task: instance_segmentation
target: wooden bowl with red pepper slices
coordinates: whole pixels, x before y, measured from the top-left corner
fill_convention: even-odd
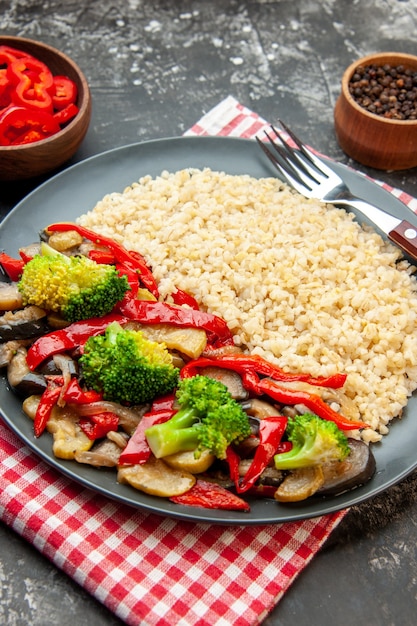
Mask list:
[[[19,37],[7,36],[0,36],[0,181],[16,181],[43,175],[54,170],[69,160],[78,149],[87,132],[91,117],[91,97],[88,83],[81,69],[64,53],[42,42]],[[10,60],[14,51],[19,51],[21,60],[34,58],[25,63],[14,64],[12,72]],[[52,111],[49,103],[46,107],[47,116],[43,115],[44,111],[43,106],[48,99],[53,94]],[[50,74],[54,77],[54,87],[50,88]],[[12,97],[7,93],[7,89],[15,91]],[[24,105],[28,102],[32,105],[31,109]],[[25,130],[20,132],[19,124]],[[9,143],[11,138],[17,143]],[[71,93],[75,85],[75,94]],[[27,111],[33,111],[31,116]]]

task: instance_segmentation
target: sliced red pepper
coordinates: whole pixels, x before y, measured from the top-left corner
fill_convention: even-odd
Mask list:
[[[175,393],[171,393],[154,399],[152,403],[152,408],[150,412],[154,413],[155,412],[173,410],[174,404],[176,397]]]
[[[183,378],[196,375],[199,369],[210,366],[215,366],[233,370],[241,374],[253,371],[258,374],[269,377],[275,380],[288,382],[299,381],[305,382],[312,385],[335,388],[342,388],[347,378],[346,374],[337,374],[326,377],[313,377],[309,374],[305,373],[300,373],[286,372],[276,365],[270,363],[258,355],[246,355],[238,353],[213,358],[201,357],[185,365],[181,372]]]
[[[54,119],[61,125],[65,124],[72,119],[78,114],[79,110],[78,106],[73,103],[71,103],[64,108],[53,114]]]
[[[70,382],[66,388],[63,394],[62,400],[67,403],[79,404],[89,404],[93,402],[98,402],[103,400],[102,394],[93,390],[83,390],[80,385],[76,378],[72,378]]]
[[[34,420],[34,433],[36,437],[39,437],[45,429],[53,409],[56,405],[60,396],[62,387],[62,377],[59,377],[59,385],[52,378],[48,382],[48,386],[41,396]]]
[[[16,282],[20,279],[25,263],[22,259],[15,259],[3,252],[0,252],[0,264],[12,282]]]
[[[27,107],[31,109],[45,111],[52,114],[53,108],[52,99],[50,93],[53,88],[53,76],[47,65],[35,58],[29,56],[15,59],[9,66],[7,71],[7,75],[10,81],[15,87],[12,96],[13,102],[18,106]]]
[[[24,249],[20,249],[19,252],[19,254],[24,263],[25,264],[29,262],[33,257],[34,256],[30,256],[26,253]]]
[[[12,91],[11,87],[10,82],[7,76],[7,69],[3,68],[0,68],[0,109],[10,105],[12,101],[11,98],[11,91]],[[0,66],[1,64],[1,55],[0,57]]]
[[[119,416],[112,412],[102,412],[102,413],[86,417],[81,417],[79,420],[80,427],[89,439],[96,440],[104,437],[111,431],[117,431],[119,423]]]
[[[221,318],[205,312],[184,307],[180,307],[157,301],[131,300],[125,300],[117,306],[120,313],[133,320],[147,324],[151,324],[166,323],[181,327],[190,327],[202,329],[206,331],[209,343],[215,347],[219,347],[227,345],[233,345],[233,337],[225,321]]]
[[[135,431],[128,441],[127,445],[122,452],[119,458],[119,465],[126,465],[143,464],[150,458],[151,452],[144,432],[153,425],[168,421],[174,414],[176,410],[170,409],[154,411],[144,414]]]
[[[12,101],[11,96],[12,88],[11,86],[7,86],[3,88],[5,89],[0,89],[0,114],[4,113],[8,108],[12,106]]]
[[[340,429],[344,431],[368,428],[368,424],[360,421],[350,421],[335,411],[319,396],[305,391],[291,390],[285,387],[280,387],[278,383],[268,378],[265,378],[260,380],[257,386],[257,391],[258,395],[266,394],[267,395],[281,404],[287,404],[292,405],[299,404],[303,404],[314,413],[323,419],[333,421]]]
[[[106,250],[93,249],[88,252],[88,257],[92,260],[99,264],[107,264],[111,265],[115,263],[115,259],[113,253]]]
[[[53,89],[52,102],[55,109],[59,111],[66,108],[71,104],[75,104],[77,97],[77,84],[67,76],[59,75],[55,75],[53,78]]]
[[[259,445],[257,446],[253,460],[242,480],[236,483],[236,489],[238,493],[243,493],[253,487],[262,473],[268,466],[276,453],[287,425],[288,419],[283,416],[272,416],[260,420],[259,425]]]
[[[198,479],[191,489],[182,495],[170,497],[170,500],[175,503],[189,506],[200,507],[208,509],[234,510],[249,511],[250,507],[248,503],[226,489],[217,484]]]
[[[0,116],[0,144],[4,146],[12,145],[16,145],[20,143],[28,143],[28,137],[29,133],[35,134],[37,138],[33,140],[44,139],[54,134],[60,130],[59,124],[54,119],[52,115],[45,111],[39,110],[30,110],[24,107],[8,107]]]
[[[24,57],[33,59],[36,58],[26,52],[7,45],[0,45],[0,64],[3,64],[5,62],[5,58],[9,59],[8,63],[10,63],[14,60]]]
[[[27,359],[27,363],[30,369],[34,370],[47,358],[59,353],[69,351],[84,345],[89,337],[98,335],[104,333],[105,329],[111,322],[116,321],[122,325],[128,322],[129,320],[117,314],[111,314],[98,318],[92,318],[88,320],[73,323],[67,327],[47,334],[36,340],[28,350]]]
[[[240,478],[239,472],[239,468],[240,458],[233,446],[229,445],[226,451],[226,459],[229,469],[229,473],[232,480],[235,486],[238,485]]]
[[[48,226],[47,230],[54,232],[65,232],[69,230],[74,230],[83,237],[101,246],[107,247],[114,255],[115,259],[119,264],[123,265],[128,269],[136,271],[140,273],[140,279],[145,287],[157,298],[159,297],[157,285],[151,271],[141,255],[133,251],[129,251],[110,238],[98,234],[88,229],[77,224],[63,222],[61,223],[55,223]]]
[[[177,288],[175,292],[171,296],[175,304],[181,306],[186,305],[195,310],[199,310],[200,308],[198,303],[195,298],[186,292]]]

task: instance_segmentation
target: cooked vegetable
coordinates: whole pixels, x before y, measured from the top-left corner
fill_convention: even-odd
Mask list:
[[[193,487],[182,495],[170,497],[171,501],[179,504],[210,509],[231,510],[249,511],[250,507],[248,503],[226,489],[219,485],[211,482],[201,480],[197,480]]]
[[[22,308],[22,297],[20,293],[17,288],[17,284],[13,282],[0,281],[0,311],[10,311],[16,309]]]
[[[259,421],[259,444],[256,449],[254,458],[245,475],[242,480],[236,486],[238,492],[242,493],[254,486],[256,482],[272,460],[284,433],[287,425],[287,418],[279,416],[265,418]]]
[[[294,469],[319,465],[333,461],[342,461],[348,456],[350,451],[347,437],[333,422],[321,419],[316,414],[306,413],[288,420],[287,431],[287,437],[294,447],[289,451],[275,455],[274,460],[276,469]]]
[[[324,496],[334,496],[355,488],[368,482],[374,475],[376,468],[376,462],[370,446],[362,441],[349,438],[348,441],[350,452],[349,456],[342,462],[334,462],[323,465],[324,481],[322,487],[318,490],[317,495]]]
[[[93,440],[86,436],[79,424],[78,415],[67,407],[63,408],[55,406],[52,411],[48,419],[46,428],[53,436],[53,449],[54,455],[58,458],[70,460],[75,459],[76,454],[87,451],[93,446]]]
[[[36,372],[31,372],[27,364],[26,359],[27,352],[25,347],[21,346],[16,349],[16,350],[7,367],[7,379],[10,386],[17,394],[26,397],[35,394],[41,394],[45,391],[47,384],[45,377],[41,374]]]
[[[58,312],[67,320],[73,322],[94,317],[100,317],[111,311],[116,303],[122,299],[129,287],[126,277],[120,275],[114,266],[96,263],[85,257],[69,257],[53,249],[44,242],[41,247],[42,254],[36,256],[25,265],[22,276],[18,284],[21,293],[25,304],[32,304],[54,312]]]
[[[200,375],[180,381],[176,394],[177,402],[181,408],[169,420],[161,424],[156,424],[145,431],[146,438],[154,455],[159,458],[174,454],[181,451],[194,450],[197,457],[206,448],[218,458],[225,459],[228,446],[233,442],[238,442],[249,436],[251,431],[248,417],[239,404],[233,399],[226,386],[222,383],[209,377]]]
[[[118,482],[124,484],[128,484],[146,493],[162,497],[170,497],[182,494],[186,492],[196,483],[196,477],[188,472],[171,468],[162,460],[151,457],[145,464],[119,467],[118,474]]]
[[[177,386],[179,370],[173,366],[172,357],[163,344],[146,340],[140,331],[126,330],[117,322],[113,322],[106,329],[104,334],[88,338],[84,348],[84,355],[79,359],[86,386],[104,394],[104,399],[119,402],[137,404],[150,401],[157,396],[167,394]]]
[[[312,465],[314,466],[301,467],[291,472],[283,481],[275,492],[274,497],[278,502],[296,502],[304,500],[316,493],[319,488],[323,485],[324,481],[323,469],[321,465]]]
[[[0,317],[0,342],[23,339],[32,339],[40,336],[48,331],[48,324],[46,314],[44,310],[37,306],[28,306],[23,309],[15,311],[8,311]]]

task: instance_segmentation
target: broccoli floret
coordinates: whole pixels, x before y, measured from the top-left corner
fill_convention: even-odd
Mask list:
[[[46,244],[42,244],[41,254],[34,256],[25,266],[18,287],[22,295],[24,304],[36,305],[44,309],[58,313],[67,321],[73,322],[94,317],[100,317],[110,312],[118,301],[122,299],[129,288],[127,278],[120,275],[114,266],[97,263],[84,256],[67,256],[53,249]]]
[[[158,458],[164,457],[178,452],[194,450],[197,459],[203,449],[209,449],[218,459],[224,459],[226,455],[226,449],[233,442],[237,443],[250,435],[251,430],[248,416],[237,401],[233,399],[227,388],[222,382],[203,375],[199,375],[180,381],[176,394],[179,409],[175,415],[166,422],[152,426],[145,431],[145,436],[154,455]]]
[[[322,419],[313,413],[306,413],[289,419],[286,431],[289,440],[294,445],[290,451],[275,455],[274,459],[277,470],[293,469],[322,464],[333,461],[343,461],[350,452],[347,438],[334,422]]]
[[[115,402],[137,404],[148,402],[160,395],[164,395],[173,391],[178,384],[179,372],[178,368],[174,367],[172,357],[164,344],[147,340],[140,331],[125,329],[117,322],[113,322],[107,326],[104,334],[88,338],[84,348],[84,353],[80,359],[81,370],[86,386],[104,394],[104,399]]]

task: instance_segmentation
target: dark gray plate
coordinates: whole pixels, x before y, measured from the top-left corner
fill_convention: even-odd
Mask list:
[[[39,187],[16,206],[0,226],[1,248],[15,256],[18,248],[36,240],[39,231],[53,221],[70,221],[93,207],[107,192],[120,191],[144,175],[158,176],[163,170],[174,171],[187,167],[208,168],[234,174],[249,174],[256,177],[276,175],[275,170],[254,141],[230,138],[210,137],[191,137],[166,139],[122,147],[88,159],[64,171]],[[377,473],[370,483],[353,491],[331,499],[312,499],[298,504],[281,504],[271,500],[252,500],[250,513],[227,512],[174,505],[167,500],[150,496],[117,483],[115,471],[99,470],[73,462],[56,459],[51,452],[51,438],[48,433],[35,440],[32,422],[23,414],[20,400],[9,391],[3,377],[0,381],[0,405],[6,424],[42,459],[70,478],[95,491],[129,505],[167,516],[199,522],[245,525],[279,523],[314,517],[337,511],[371,498],[407,476],[417,465],[417,398],[412,396],[401,420],[394,421],[389,435],[380,443],[373,446],[377,464]],[[393,196],[363,176],[339,164],[333,164],[334,168],[344,179],[354,192],[400,218],[414,219],[410,210]]]

